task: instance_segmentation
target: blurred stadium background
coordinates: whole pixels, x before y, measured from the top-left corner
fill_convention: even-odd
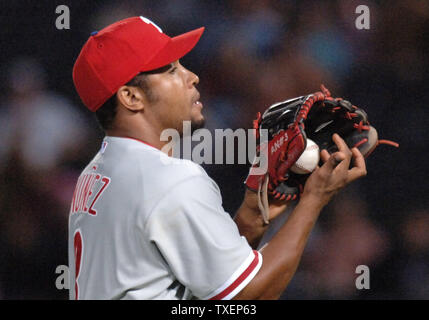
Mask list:
[[[399,142],[399,149],[382,146],[367,160],[368,176],[344,190],[323,212],[306,249],[300,267],[282,299],[429,299],[429,228],[427,159],[429,155],[428,65],[429,2],[420,0],[406,1],[314,1],[246,0],[212,1],[187,0],[129,1],[10,1],[0,0],[0,178],[0,299],[67,299],[69,292],[55,288],[56,266],[67,264],[67,231],[68,213],[74,185],[81,170],[97,151],[103,135],[94,118],[82,105],[74,89],[71,76],[73,63],[89,34],[119,19],[137,15],[147,16],[171,36],[202,26],[207,28],[198,46],[182,60],[183,64],[198,74],[208,128],[250,128],[255,114],[275,102],[318,90],[323,82],[334,95],[346,98],[365,109],[381,137]],[[243,165],[205,165],[206,170],[221,187],[225,210],[233,214],[241,202],[247,167]],[[356,290],[355,267],[366,264],[370,269],[370,290]],[[370,8],[370,30],[357,30],[355,8],[362,3]],[[57,30],[55,7],[63,4],[70,8],[70,30]]]

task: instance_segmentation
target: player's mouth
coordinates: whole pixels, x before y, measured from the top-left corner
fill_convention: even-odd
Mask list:
[[[199,101],[194,102],[193,105],[198,107],[202,108],[203,106],[202,102],[198,100]]]
[[[202,103],[199,99],[200,99],[200,95],[198,92],[197,95],[194,100],[193,105],[194,106],[201,108],[203,108],[203,104]]]

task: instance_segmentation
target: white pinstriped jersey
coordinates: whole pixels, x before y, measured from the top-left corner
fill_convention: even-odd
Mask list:
[[[100,151],[80,175],[73,198],[69,220],[69,249],[70,299],[230,299],[249,283],[261,267],[262,257],[258,251],[252,250],[244,237],[240,236],[237,227],[228,213],[224,211],[218,186],[199,165],[187,160],[172,159],[157,149],[142,142],[131,138],[105,137]]]

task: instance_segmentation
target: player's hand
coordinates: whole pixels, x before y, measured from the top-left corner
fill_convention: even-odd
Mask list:
[[[353,181],[366,175],[366,166],[364,158],[360,151],[356,148],[349,149],[346,143],[338,134],[333,134],[333,140],[339,150],[331,155],[326,150],[322,150],[320,154],[322,160],[324,164],[313,172],[308,179],[305,185],[301,201],[315,201],[321,206],[325,206],[337,192]],[[350,170],[350,165],[353,160],[353,166]]]
[[[254,212],[255,218],[261,221],[261,225],[263,222],[260,210],[258,206],[258,202],[257,193],[248,189],[247,189],[245,193],[244,202],[245,205]],[[285,201],[282,201],[274,199],[269,199],[269,213],[270,221],[274,219],[286,210],[287,205]]]
[[[285,211],[287,207],[287,203],[286,203],[283,201],[278,200],[274,199],[269,199],[269,213],[270,213],[269,217],[269,221],[273,220],[274,219]]]

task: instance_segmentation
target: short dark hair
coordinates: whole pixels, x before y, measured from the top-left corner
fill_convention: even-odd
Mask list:
[[[114,121],[117,113],[117,95],[116,93],[106,101],[100,108],[95,111],[95,116],[102,130],[106,131],[113,128]],[[149,101],[151,98],[151,92],[148,85],[147,80],[147,73],[141,72],[132,79],[124,85],[139,87],[143,89]]]
[[[105,131],[113,128],[114,121],[117,111],[117,95],[116,93],[103,104],[95,113],[96,118],[102,129]],[[151,74],[156,74],[165,72],[173,67],[172,63],[166,65],[159,68],[148,71],[142,72],[138,74],[125,85],[130,86],[140,87],[144,92],[146,97],[149,102],[154,102],[158,99],[153,93],[149,85],[147,80],[147,76]]]

